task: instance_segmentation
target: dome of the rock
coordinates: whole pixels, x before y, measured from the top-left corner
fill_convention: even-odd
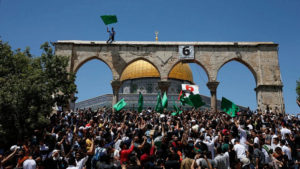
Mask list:
[[[125,81],[131,79],[150,78],[157,78],[161,77],[157,69],[150,63],[146,61],[142,60],[139,60],[132,63],[126,67],[122,74],[120,79],[121,81]],[[189,81],[187,82],[193,83],[193,77],[192,72],[188,64],[186,63],[177,63],[179,64],[175,65],[169,74],[169,78],[172,79],[176,79],[184,81]]]

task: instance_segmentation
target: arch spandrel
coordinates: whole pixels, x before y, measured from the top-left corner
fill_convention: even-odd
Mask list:
[[[263,77],[262,80],[262,85],[282,85],[282,81],[281,77],[279,64],[278,59],[278,55],[277,51],[262,51],[264,50],[260,51],[260,64],[261,64],[260,68],[261,76]]]

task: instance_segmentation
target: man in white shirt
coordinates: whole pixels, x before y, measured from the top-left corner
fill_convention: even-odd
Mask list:
[[[32,159],[32,155],[31,157],[30,155],[28,159],[24,161],[23,165],[23,169],[36,169],[36,163],[34,159]]]
[[[86,161],[87,163],[88,157],[89,156],[86,156],[84,157],[78,161],[76,161],[76,169],[83,169],[85,165]]]
[[[253,130],[253,127],[249,119],[248,121],[247,119],[246,123],[249,130]]]
[[[280,147],[279,140],[277,136],[275,137],[273,137],[272,140],[271,148],[272,148],[274,152],[276,147]]]
[[[206,136],[205,139],[206,140],[202,142],[207,145],[208,149],[211,153],[212,157],[213,160],[215,155],[214,150],[214,146],[215,142],[218,138],[218,136],[213,137],[211,141],[209,136]]]
[[[235,142],[235,144],[233,148],[237,155],[237,158],[243,163],[243,167],[250,164],[250,160],[247,158],[246,151],[247,151],[246,148],[242,145],[240,143],[238,139],[236,139]]]
[[[76,161],[74,157],[70,157],[72,158],[69,158],[68,163],[69,161],[69,164],[67,168],[68,169],[78,169],[78,167],[76,165]]]
[[[256,131],[252,131],[251,135],[252,133],[252,137],[254,137],[254,143],[258,144],[259,146],[259,139]]]
[[[220,169],[228,169],[230,168],[229,161],[229,157],[228,153],[227,155],[222,153],[222,151],[221,147],[218,147],[217,150],[217,155],[214,160],[216,161],[217,168]]]
[[[236,124],[236,128],[237,127],[240,134],[240,140],[239,141],[241,145],[242,145],[246,148],[248,148],[248,145],[246,144],[247,140],[247,134],[246,129],[245,131],[241,125],[240,126],[238,122],[234,123]]]
[[[291,149],[287,146],[286,145],[286,140],[281,140],[280,142],[280,146],[285,155],[287,155],[289,160],[292,160]]]
[[[120,145],[122,141],[122,139],[118,139],[114,145],[114,148],[117,150],[121,150]]]
[[[287,134],[291,134],[291,130],[288,129],[288,127],[287,129],[285,125],[283,125],[281,130],[280,130],[282,137],[282,139],[285,139],[285,135]]]

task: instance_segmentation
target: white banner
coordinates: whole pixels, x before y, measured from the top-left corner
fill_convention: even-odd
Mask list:
[[[199,87],[197,85],[183,84],[182,85],[182,90],[185,91],[189,91],[193,93],[194,94],[199,94]]]
[[[194,46],[179,46],[179,58],[182,59],[194,59]]]

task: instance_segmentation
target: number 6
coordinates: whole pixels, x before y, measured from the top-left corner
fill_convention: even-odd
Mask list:
[[[182,51],[185,56],[191,55],[190,54],[189,46],[185,46]]]

